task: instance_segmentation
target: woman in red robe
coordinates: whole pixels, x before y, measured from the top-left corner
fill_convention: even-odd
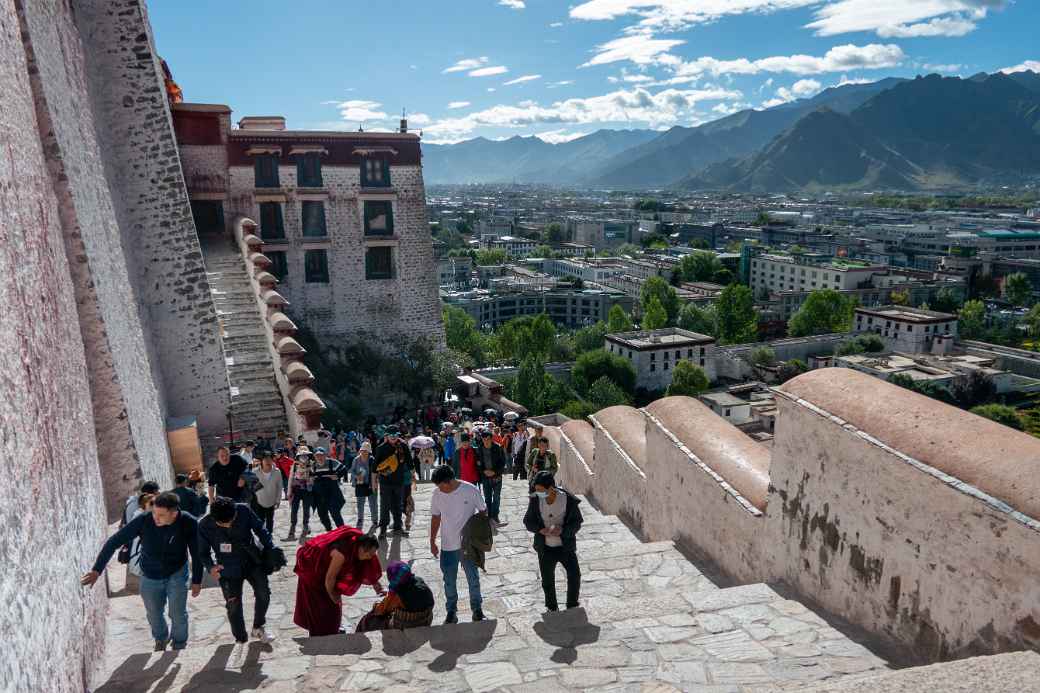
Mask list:
[[[307,630],[312,637],[341,633],[342,611],[341,595],[352,596],[363,584],[372,585],[377,593],[383,594],[380,578],[382,573],[377,555],[379,544],[377,539],[353,527],[347,525],[314,537],[298,549],[295,571],[298,576],[294,623]]]

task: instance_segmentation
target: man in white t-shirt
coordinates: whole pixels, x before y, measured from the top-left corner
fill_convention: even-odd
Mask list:
[[[444,624],[457,623],[457,606],[458,598],[457,583],[458,567],[461,562],[467,580],[473,622],[484,620],[478,568],[472,561],[464,557],[462,550],[462,536],[465,525],[473,515],[486,513],[486,506],[480,490],[473,484],[456,479],[452,466],[442,465],[433,470],[432,481],[436,485],[431,502],[430,550],[434,557],[439,557],[444,582],[447,614]],[[437,544],[438,530],[441,538],[441,548]]]

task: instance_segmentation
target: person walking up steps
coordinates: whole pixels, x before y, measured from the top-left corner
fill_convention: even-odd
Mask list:
[[[366,440],[362,444],[358,454],[353,460],[351,471],[351,482],[354,488],[357,506],[357,520],[356,527],[364,531],[365,508],[367,502],[373,530],[378,524],[378,518],[376,489],[373,485],[375,478],[373,471],[374,461],[371,455],[372,446],[370,442]]]
[[[546,610],[557,611],[558,607],[555,580],[555,568],[558,563],[564,567],[567,579],[567,609],[576,608],[579,604],[581,575],[576,552],[576,536],[581,527],[583,520],[579,507],[581,501],[565,490],[556,486],[554,476],[546,471],[536,473],[532,480],[534,491],[524,518],[524,526],[534,534],[534,547],[537,554]]]
[[[255,472],[259,482],[259,487],[254,496],[252,504],[252,509],[263,522],[266,530],[269,534],[273,532],[274,520],[274,514],[282,499],[284,483],[281,472],[274,464],[273,455],[270,450],[265,450],[259,455],[260,461],[259,466]]]
[[[310,534],[309,525],[311,506],[312,465],[309,448],[302,446],[297,449],[297,458],[290,473],[289,487],[290,517],[290,529],[286,541],[295,539],[295,531],[297,524],[298,511],[301,503],[303,507],[303,530],[301,536]]]
[[[458,595],[457,586],[458,569],[461,562],[467,581],[473,622],[484,620],[478,568],[474,562],[464,557],[462,549],[463,531],[468,521],[476,514],[486,514],[487,509],[480,492],[473,484],[457,480],[451,467],[442,464],[433,471],[432,480],[436,487],[431,500],[430,550],[434,557],[438,558],[443,577],[447,614],[444,624],[458,623],[457,612]],[[436,543],[440,533],[441,547]]]
[[[476,449],[477,461],[484,498],[487,505],[489,515],[495,527],[506,526],[508,522],[501,522],[499,517],[503,479],[503,474],[506,466],[505,453],[501,446],[494,442],[492,433],[490,428],[485,428],[481,434],[482,440],[480,447]]]

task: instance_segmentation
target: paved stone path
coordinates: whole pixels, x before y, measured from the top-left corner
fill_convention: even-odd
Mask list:
[[[460,624],[404,631],[310,638],[291,622],[297,580],[289,567],[272,577],[272,603],[268,619],[278,638],[272,645],[250,644],[245,665],[234,669],[227,667],[233,644],[218,587],[209,585],[197,599],[189,600],[192,638],[183,652],[153,653],[140,599],[135,594],[112,599],[108,655],[97,693],[189,691],[404,691],[497,691],[550,693],[575,690],[663,692],[684,691],[761,693],[801,689],[813,683],[884,671],[885,663],[797,602],[784,599],[764,584],[719,589],[668,542],[642,543],[616,518],[602,515],[586,502],[582,506],[586,522],[579,536],[579,555],[583,576],[581,609],[544,615],[534,552],[521,520],[527,502],[526,482],[505,482],[502,517],[511,523],[500,531],[481,580],[488,622],[469,623],[465,578],[459,571]],[[428,546],[430,485],[421,485],[416,495],[417,518],[411,536],[384,544],[381,558],[414,560],[413,569],[431,585],[437,600],[435,623],[443,621],[443,583]],[[344,626],[349,632],[376,599],[368,587],[345,601]],[[284,502],[276,517],[276,538],[284,540],[288,519]],[[561,600],[566,586],[560,568],[557,584]],[[251,592],[246,588],[247,627],[251,610]],[[297,543],[280,541],[289,556]]]

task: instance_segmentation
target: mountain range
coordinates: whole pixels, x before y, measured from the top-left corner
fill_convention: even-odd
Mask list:
[[[1040,173],[1040,75],[1030,72],[981,74],[965,79],[932,75],[909,80],[890,78],[867,84],[849,84],[827,89],[816,96],[759,111],[745,110],[696,127],[675,127],[663,132],[648,130],[603,130],[554,146],[535,137],[515,137],[500,141],[478,138],[453,145],[424,145],[424,173],[428,184],[531,182],[613,188],[680,188],[762,192],[831,189],[887,189],[910,190],[1017,180]]]

